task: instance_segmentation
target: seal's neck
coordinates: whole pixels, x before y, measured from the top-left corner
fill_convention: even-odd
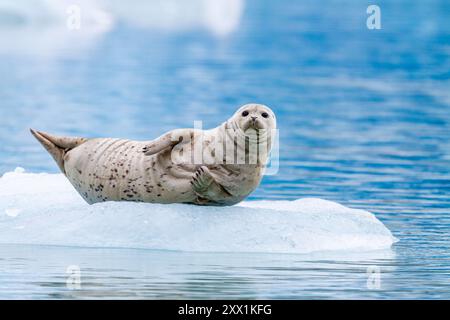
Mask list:
[[[262,130],[250,129],[245,132],[241,129],[235,121],[229,120],[220,125],[218,132],[222,135],[221,139],[224,143],[224,154],[228,160],[228,164],[230,159],[234,159],[233,164],[250,164],[265,165],[272,147],[272,132],[269,130]]]

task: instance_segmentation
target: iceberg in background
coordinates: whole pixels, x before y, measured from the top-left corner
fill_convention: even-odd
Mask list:
[[[62,174],[38,174],[26,173],[19,168],[12,172],[5,173],[0,179],[0,243],[103,247],[137,248],[207,252],[257,252],[280,253],[305,253],[336,250],[375,250],[389,248],[396,240],[388,229],[372,214],[363,210],[351,209],[330,201],[318,199],[302,199],[294,201],[248,201],[232,207],[203,207],[181,204],[172,204],[168,205],[127,202],[108,202],[91,205],[86,204]]]
[[[122,1],[80,0],[74,2],[70,0],[40,0],[26,1],[0,0],[0,53],[17,53],[52,57],[61,53],[75,55],[81,51],[91,47],[97,43],[99,38],[121,24],[139,28],[151,32],[158,32],[162,30],[168,32],[185,32],[195,30],[206,30],[211,34],[218,37],[226,36],[238,29],[244,11],[244,0],[194,0],[190,1],[178,0],[135,0],[131,3]],[[79,28],[70,28],[71,22],[75,16],[79,23]]]
[[[236,30],[239,26],[243,14],[244,6],[244,0],[192,0],[188,1],[184,0],[134,0],[132,5],[120,0],[104,2],[105,8],[120,21],[124,21],[127,24],[149,30],[162,30],[172,32],[176,32],[199,29],[205,29],[215,36],[225,36]]]
[[[0,44],[0,53],[26,54],[44,56],[60,55],[61,51],[75,55],[94,44],[98,37],[111,30],[114,24],[114,17],[102,8],[99,1],[78,0],[75,5],[80,8],[80,28],[74,29],[69,28],[70,18],[73,14],[73,0],[42,0],[24,1],[0,0],[0,36],[2,40]]]

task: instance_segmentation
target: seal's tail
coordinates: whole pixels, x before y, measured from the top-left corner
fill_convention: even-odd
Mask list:
[[[47,133],[30,129],[30,130],[33,135],[44,147],[52,156],[56,162],[63,173],[65,173],[64,164],[64,155],[70,150],[84,143],[88,139],[76,137],[62,137],[51,135]]]

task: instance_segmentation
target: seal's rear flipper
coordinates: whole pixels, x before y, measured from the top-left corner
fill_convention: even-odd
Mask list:
[[[73,137],[62,137],[51,135],[47,133],[30,129],[30,130],[33,135],[44,147],[52,156],[56,162],[63,173],[65,173],[64,164],[64,156],[66,152],[84,143],[87,139],[83,138]]]

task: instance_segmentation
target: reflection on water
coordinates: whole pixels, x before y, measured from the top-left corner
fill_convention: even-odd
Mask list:
[[[0,298],[19,298],[31,294],[35,298],[167,298],[248,298],[252,299],[326,297],[332,293],[341,298],[355,298],[359,296],[374,297],[380,296],[379,292],[367,288],[367,267],[373,264],[381,266],[386,273],[386,277],[382,276],[382,283],[387,282],[387,291],[392,285],[390,272],[396,267],[392,265],[394,254],[391,250],[368,253],[347,253],[300,255],[196,253],[123,249],[104,249],[0,245],[0,253],[3,258],[0,280],[4,286],[0,294]],[[69,276],[66,272],[67,266],[75,264],[80,267],[81,289],[74,290],[66,285]],[[29,275],[19,279],[19,274]],[[323,287],[324,283],[328,284],[325,291]]]
[[[206,299],[210,298],[285,299],[324,299],[335,298],[339,299],[444,298],[448,296],[447,284],[448,272],[435,261],[415,260],[396,255],[392,250],[359,253],[341,252],[301,255],[277,254],[255,254],[195,253],[125,249],[111,249],[9,245],[0,245],[0,298],[16,299],[21,298],[96,299],[108,298],[135,299],[149,298],[154,299]],[[67,284],[68,277],[67,266],[80,266],[80,289],[72,289]],[[368,271],[373,265],[380,269],[379,287],[370,285]],[[432,291],[423,291],[430,286],[434,287]]]
[[[59,22],[42,28],[34,22],[21,22],[23,27],[10,27],[12,17],[5,14],[5,0],[0,5],[0,172],[12,171],[18,165],[32,171],[57,172],[54,163],[28,133],[29,127],[65,134],[96,136],[119,136],[134,139],[150,139],[172,128],[192,126],[194,120],[204,119],[204,127],[213,127],[232,114],[237,106],[252,101],[266,103],[276,111],[280,128],[280,172],[265,178],[260,188],[252,195],[253,199],[295,199],[301,197],[320,197],[374,212],[400,240],[385,258],[368,256],[349,261],[335,256],[318,261],[310,257],[284,255],[246,256],[241,255],[213,256],[195,254],[120,250],[2,247],[0,258],[1,296],[6,297],[101,296],[101,292],[129,297],[229,297],[353,298],[392,297],[449,298],[450,235],[450,39],[449,2],[442,0],[418,1],[378,1],[382,11],[382,30],[366,29],[366,1],[302,1],[221,1],[232,7],[209,12],[204,1],[194,1],[190,7],[177,1],[169,1],[175,10],[160,8],[155,0],[149,7],[125,10],[119,1],[91,3],[100,11],[108,14],[110,25],[99,32],[85,30],[69,37]],[[69,264],[80,263],[86,282],[81,293],[64,290],[65,274],[60,272]],[[382,290],[368,291],[365,286],[367,265],[381,265]],[[147,10],[157,14],[166,9],[174,15],[161,17],[158,28],[145,19]],[[210,18],[221,11],[228,12],[224,25],[210,27]],[[186,21],[176,18],[179,11],[186,12]],[[25,12],[26,6],[6,12]],[[57,33],[48,37],[46,29]]]

